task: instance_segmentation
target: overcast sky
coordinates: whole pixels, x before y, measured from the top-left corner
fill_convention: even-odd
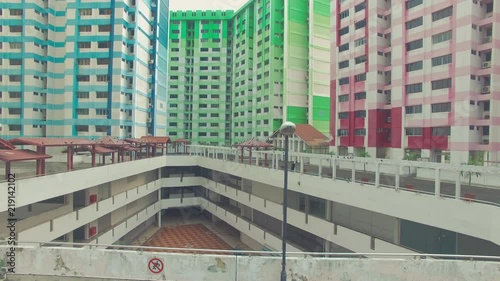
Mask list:
[[[170,10],[179,10],[224,10],[222,9],[229,10],[237,10],[241,6],[249,0],[169,0]]]

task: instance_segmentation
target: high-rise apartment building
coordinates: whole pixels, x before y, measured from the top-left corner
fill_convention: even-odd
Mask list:
[[[495,81],[499,79],[499,74],[494,71],[500,63],[496,56],[500,50],[495,40],[500,34],[500,5],[494,1],[379,1],[375,0],[357,1],[336,0],[332,2],[331,102],[331,136],[339,154],[369,155],[385,158],[418,158],[438,162],[467,163],[471,158],[475,162],[494,162],[500,160],[498,152],[500,148],[500,128],[498,124],[500,101]]]
[[[97,138],[107,135],[122,137],[149,135],[165,135],[166,121],[166,54],[168,39],[168,0],[139,1],[133,0],[85,1],[49,1],[39,0],[29,2],[8,0],[0,2],[0,80],[1,110],[0,121],[3,125],[2,136],[7,139],[20,136],[33,137],[70,137]]]
[[[254,137],[266,140],[282,123],[284,119],[300,124],[311,124],[327,135],[329,128],[329,16],[329,0],[289,1],[251,0],[237,11],[181,11],[171,12],[170,30],[168,123],[167,134],[173,137],[185,137],[196,143],[233,144]]]

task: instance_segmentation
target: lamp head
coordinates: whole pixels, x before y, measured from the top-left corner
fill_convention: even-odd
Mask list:
[[[281,134],[287,136],[291,136],[295,133],[296,129],[296,125],[294,123],[287,121],[282,124],[279,130]]]

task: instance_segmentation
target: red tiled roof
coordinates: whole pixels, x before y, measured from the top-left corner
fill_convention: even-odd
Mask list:
[[[93,141],[87,139],[69,138],[15,138],[8,141],[14,145],[26,145],[43,146],[47,147],[52,146],[66,146],[85,145],[89,145],[93,144]]]
[[[151,136],[150,136],[143,136],[142,135],[141,140],[145,140],[152,143],[170,143],[171,141],[170,137]]]
[[[107,146],[124,146],[129,145],[129,143],[123,140],[121,140],[108,136],[104,136],[104,137],[100,139],[95,141],[95,143],[100,145]]]
[[[103,154],[115,152],[117,150],[115,150],[108,148],[100,146],[95,146],[95,149],[92,151],[91,149],[91,153],[92,152],[99,154]]]
[[[0,149],[2,150],[6,149],[4,150],[14,150],[15,148],[15,146],[7,141],[0,138]]]
[[[273,147],[275,146],[266,142],[254,139],[250,139],[250,140],[234,145],[237,147],[247,147],[264,148],[268,148]]]
[[[311,125],[309,124],[298,124],[297,126],[296,124],[296,129],[295,134],[310,146],[327,146],[328,144],[328,137],[327,137]]]
[[[181,138],[174,140],[173,143],[190,143],[190,141],[183,138]]]
[[[140,151],[141,149],[142,148],[134,147],[133,147],[129,145],[122,147],[123,150],[130,151]]]
[[[30,150],[1,150],[0,153],[0,160],[7,162],[21,161],[28,160],[38,160],[43,159],[52,158],[52,156],[44,154],[40,154],[34,151]]]

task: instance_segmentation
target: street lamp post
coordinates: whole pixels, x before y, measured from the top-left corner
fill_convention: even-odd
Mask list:
[[[283,211],[282,234],[282,262],[281,281],[286,281],[286,251],[287,229],[287,218],[288,196],[288,164],[289,142],[289,137],[295,133],[296,127],[295,123],[289,122],[284,122],[280,128],[280,133],[285,137],[284,158],[284,181],[283,204]]]

